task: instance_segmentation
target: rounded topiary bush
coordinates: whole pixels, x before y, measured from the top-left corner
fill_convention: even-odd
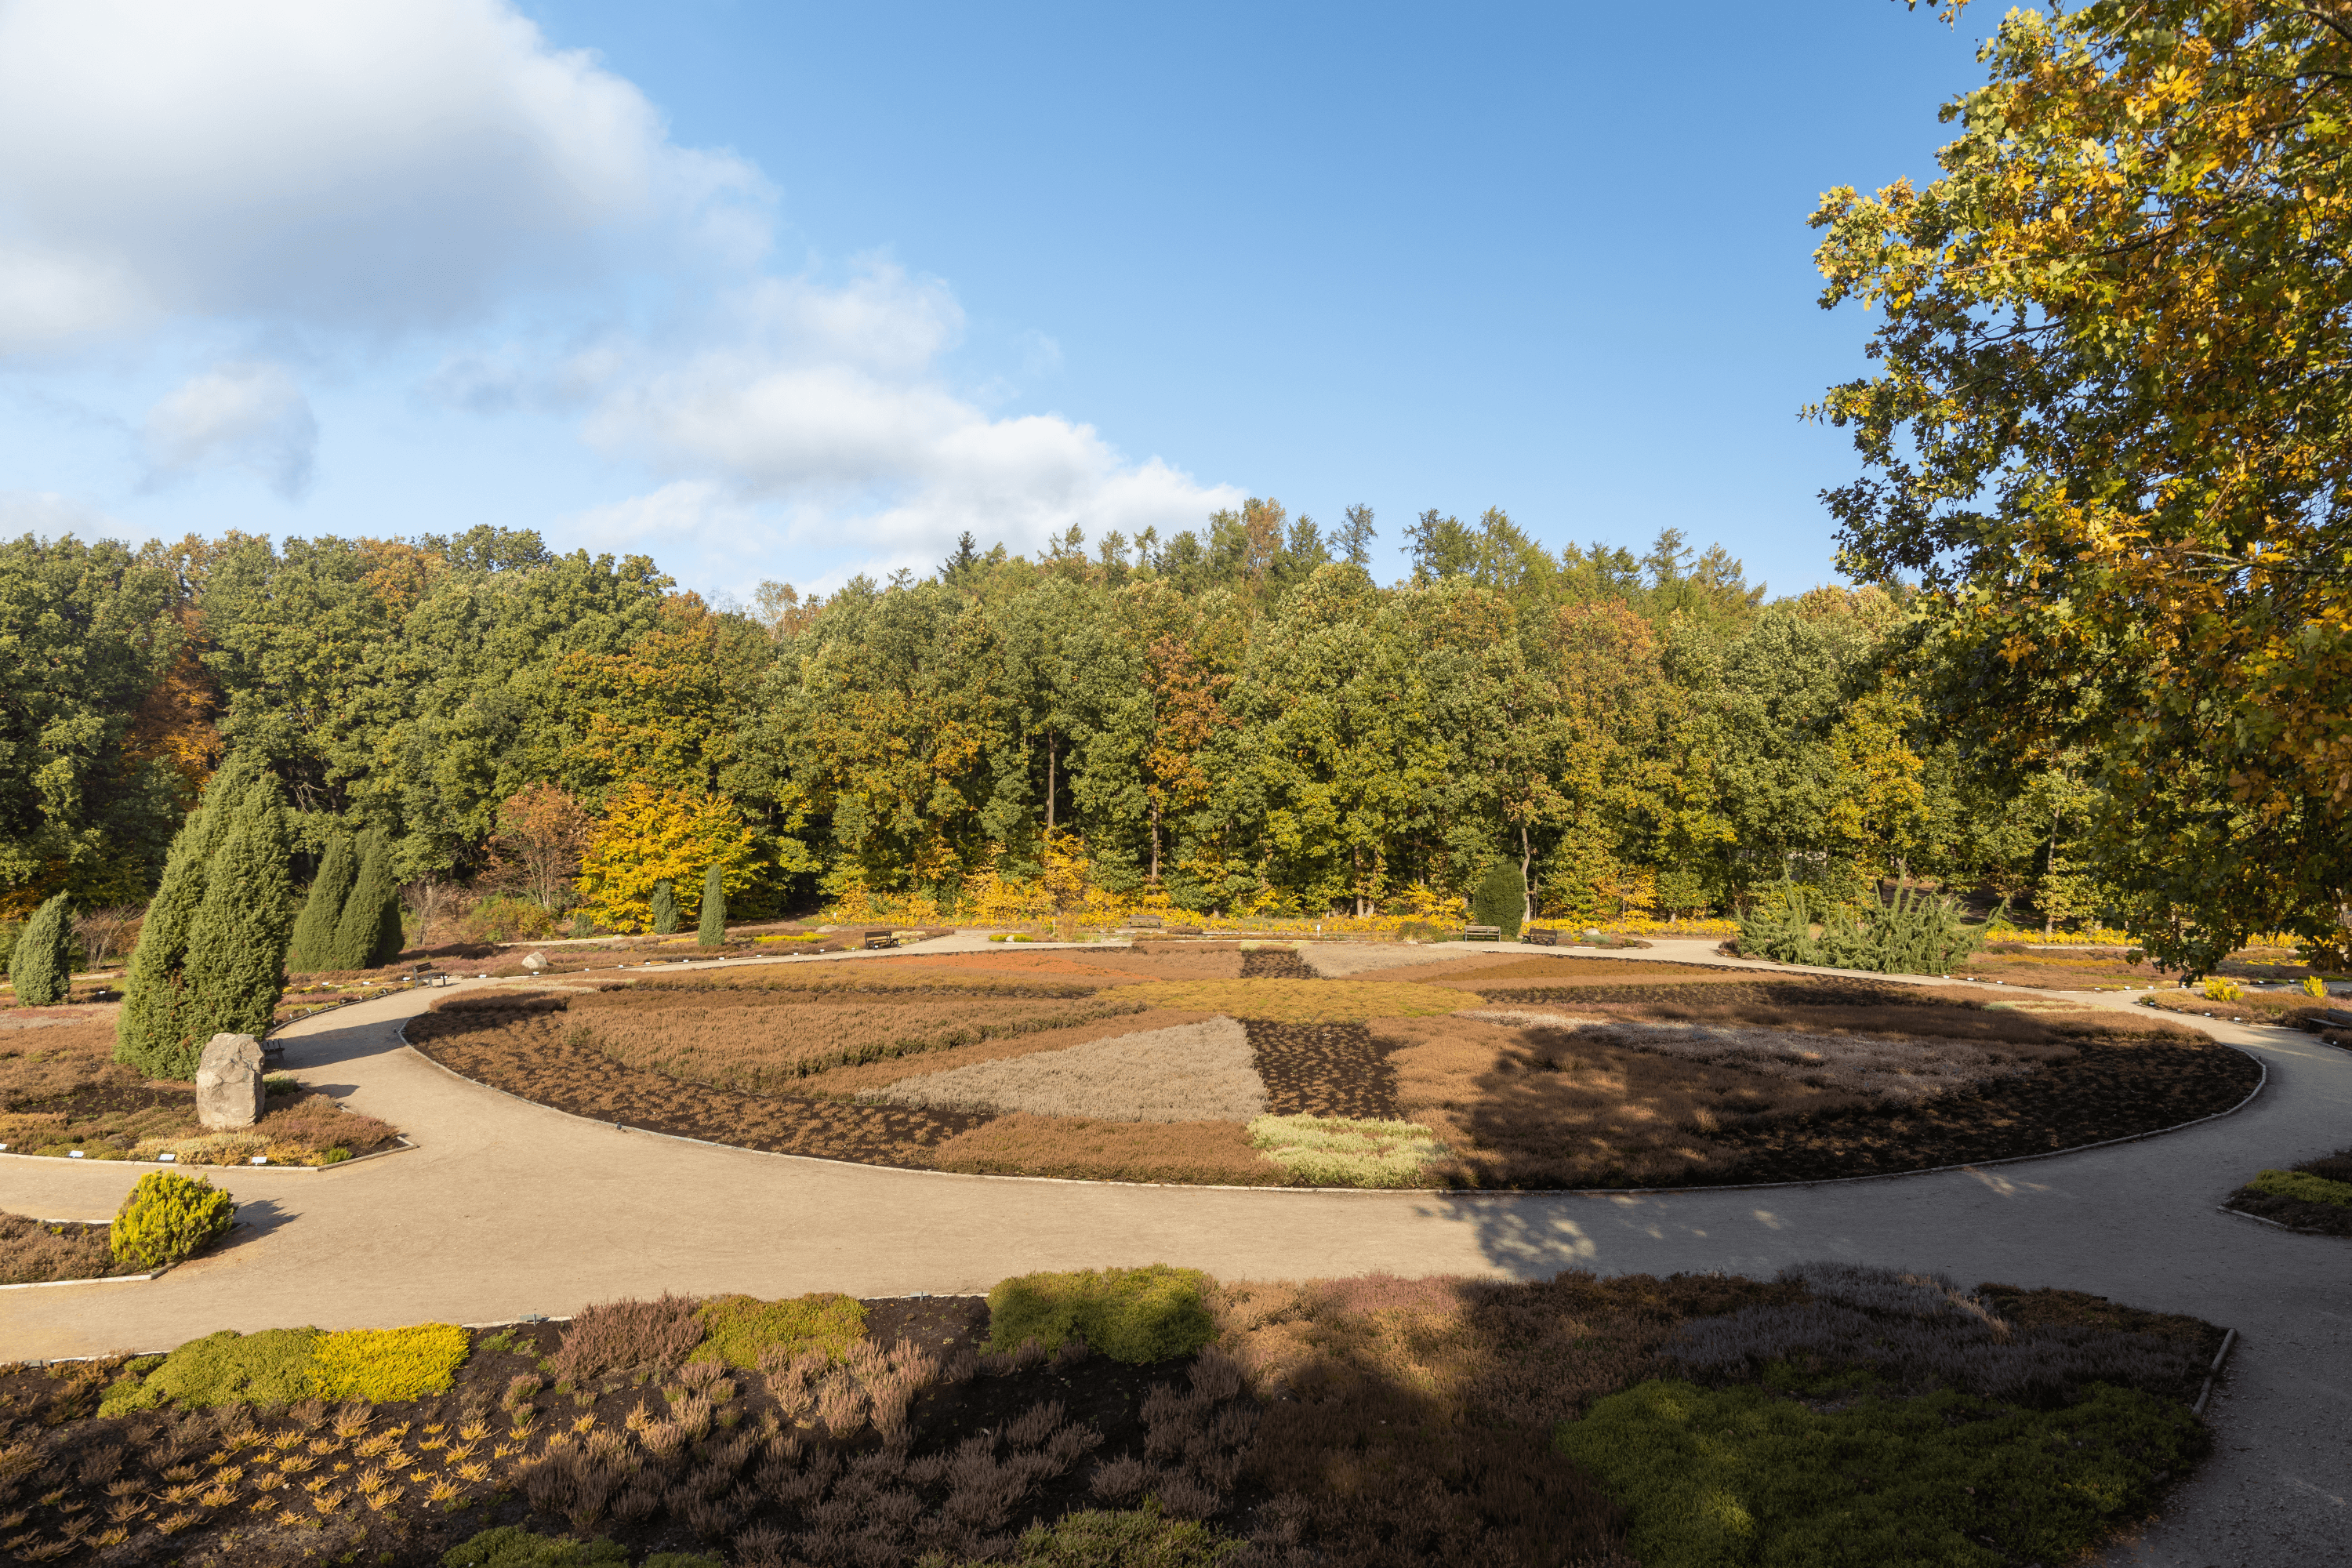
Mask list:
[[[1032,1274],[1003,1280],[989,1293],[991,1351],[1011,1351],[1034,1337],[1051,1352],[1073,1336],[1082,1337],[1090,1350],[1125,1363],[1139,1364],[1191,1354],[1208,1344],[1216,1328],[1205,1299],[1209,1279],[1200,1271],[1155,1264],[1141,1268]]]
[[[235,1203],[227,1192],[215,1188],[207,1179],[158,1171],[142,1176],[124,1201],[110,1227],[110,1242],[115,1257],[156,1268],[181,1261],[226,1232],[234,1221]]]

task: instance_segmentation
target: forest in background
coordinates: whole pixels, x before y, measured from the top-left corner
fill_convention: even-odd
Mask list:
[[[1981,776],[1934,727],[1906,670],[1902,590],[1827,588],[1770,600],[1719,547],[1700,553],[1669,530],[1643,555],[1603,544],[1549,552],[1497,510],[1471,523],[1428,511],[1405,529],[1410,574],[1384,586],[1372,576],[1373,517],[1358,507],[1332,531],[1260,500],[1168,541],[1066,534],[1033,560],[965,541],[934,574],[856,580],[824,598],[763,583],[749,605],[705,603],[640,556],[555,555],[526,530],[386,540],[222,538],[143,547],[26,538],[0,546],[0,633],[12,673],[0,710],[0,916],[18,917],[60,889],[83,908],[142,901],[201,783],[231,748],[252,753],[283,781],[304,876],[336,831],[384,833],[400,879],[500,891],[625,930],[641,927],[655,880],[674,879],[688,902],[706,866],[720,863],[739,916],[829,900],[856,909],[970,911],[1076,879],[1100,898],[1269,917],[1444,909],[1498,857],[1523,863],[1541,912],[1587,920],[1719,911],[1786,874],[1848,894],[1878,876],[1990,887],[2064,922],[2100,914],[2100,887],[2069,849],[2087,790],[2063,765]]]

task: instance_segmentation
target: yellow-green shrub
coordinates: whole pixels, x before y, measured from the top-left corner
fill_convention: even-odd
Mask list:
[[[151,1407],[168,1400],[186,1410],[234,1404],[283,1405],[306,1396],[320,1330],[301,1328],[261,1331],[247,1336],[224,1330],[178,1347],[142,1380],[124,1379],[110,1386],[101,1400],[100,1414],[108,1415]]]
[[[2242,994],[2242,988],[2235,983],[2218,976],[2210,976],[2202,983],[2202,994],[2206,999],[2220,1002],[2238,1001]]]
[[[2317,999],[2325,999],[2328,994],[2325,981],[2315,975],[2306,975],[2302,983],[2302,987],[2306,994]]]
[[[2300,1171],[2263,1170],[2250,1184],[2256,1190],[2270,1195],[2352,1208],[2352,1184]]]
[[[469,1351],[469,1337],[466,1329],[447,1324],[427,1324],[398,1329],[345,1331],[325,1334],[316,1342],[314,1361],[308,1374],[308,1393],[329,1399],[354,1398],[373,1402],[405,1400],[446,1392]]]
[[[236,1205],[227,1192],[214,1188],[207,1179],[163,1171],[143,1174],[126,1197],[110,1227],[110,1244],[116,1258],[152,1268],[164,1267],[185,1258],[231,1227]]]
[[[1157,1264],[1142,1268],[1032,1274],[1002,1280],[989,1294],[991,1351],[1011,1351],[1033,1337],[1053,1351],[1074,1334],[1083,1337],[1090,1350],[1119,1361],[1138,1364],[1189,1354],[1203,1347],[1214,1334],[1214,1324],[1205,1302],[1208,1277],[1199,1271]]]
[[[1317,1185],[1388,1188],[1412,1186],[1423,1180],[1423,1168],[1446,1152],[1431,1128],[1410,1122],[1294,1115],[1260,1117],[1248,1123],[1252,1143],[1266,1157]]]
[[[771,1302],[743,1294],[715,1298],[703,1303],[697,1311],[705,1328],[705,1339],[688,1359],[696,1361],[720,1361],[736,1367],[756,1367],[763,1352],[782,1345],[795,1354],[820,1349],[837,1362],[851,1343],[865,1336],[866,1310],[858,1300],[838,1293],[822,1292]]]

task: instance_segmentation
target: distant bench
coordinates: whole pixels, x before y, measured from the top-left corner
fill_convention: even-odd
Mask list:
[[[1470,924],[1464,927],[1464,941],[1501,941],[1501,931],[1498,926]]]

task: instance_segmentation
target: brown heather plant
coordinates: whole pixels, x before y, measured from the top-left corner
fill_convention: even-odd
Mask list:
[[[979,1173],[1017,1173],[1090,1180],[1262,1185],[1289,1185],[1291,1175],[1253,1148],[1245,1126],[1229,1121],[1111,1122],[1015,1112],[945,1141],[934,1152],[938,1169]]]
[[[1151,1009],[1139,1014],[1122,1015],[1086,1024],[1022,1035],[994,1037],[969,1046],[946,1047],[939,1051],[831,1068],[804,1078],[793,1087],[798,1093],[848,1098],[866,1095],[913,1076],[935,1074],[966,1067],[1060,1050],[1097,1041],[1206,1021],[1216,1015],[1173,1009]]]
[[[629,1299],[584,1307],[570,1322],[550,1364],[555,1377],[577,1383],[609,1373],[648,1369],[667,1370],[681,1364],[705,1334],[697,1299],[667,1293],[651,1302]]]
[[[0,1284],[24,1284],[100,1277],[115,1271],[107,1226],[69,1225],[54,1226],[26,1216],[0,1212]]]

